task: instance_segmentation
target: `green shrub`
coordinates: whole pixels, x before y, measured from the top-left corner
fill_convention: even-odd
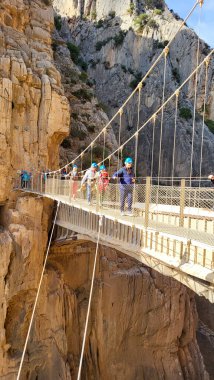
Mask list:
[[[205,122],[211,132],[214,134],[214,121],[210,119],[206,119]]]
[[[154,9],[154,14],[157,15],[162,15],[163,11],[162,9],[156,9],[158,8]]]
[[[57,43],[56,41],[53,41],[51,45],[52,46],[52,50],[55,52],[57,49],[58,44]]]
[[[109,61],[105,61],[104,63],[103,61],[103,64],[106,70],[110,69],[110,62]]]
[[[96,125],[88,125],[87,129],[88,129],[89,132],[94,133],[96,128]]]
[[[134,75],[134,72],[132,68],[128,68],[128,72],[133,75]]]
[[[55,27],[58,31],[60,31],[62,27],[62,20],[60,15],[58,15],[54,17],[54,21]]]
[[[134,19],[134,24],[138,31],[142,31],[145,26],[147,25],[149,18],[149,16],[147,14],[143,13],[141,14]]]
[[[79,54],[80,56],[80,51],[79,47],[78,47],[70,42],[67,42],[67,47],[70,53],[70,56],[74,63],[77,64],[78,64]]]
[[[124,31],[120,31],[116,36],[115,34],[114,41],[114,46],[116,47],[120,46],[123,42],[126,35],[126,32]]]
[[[108,38],[102,41],[98,41],[95,46],[95,47],[97,51],[100,51],[102,47],[106,45],[112,38],[113,37],[108,37]]]
[[[180,83],[180,74],[177,68],[173,68],[172,71],[173,76],[175,80],[176,80],[179,85]]]
[[[115,11],[110,11],[108,15],[110,16],[108,17],[114,18],[116,14]]]
[[[48,6],[52,5],[53,4],[53,0],[43,0],[43,3]]]
[[[78,138],[82,141],[85,139],[86,135],[86,133],[80,129],[78,128],[73,127],[72,129],[71,127],[71,131],[70,133],[71,137]]]
[[[97,15],[96,11],[93,11],[91,14],[91,16],[92,20],[96,20]]]
[[[88,78],[88,76],[86,72],[84,71],[80,73],[82,74],[79,75],[79,79],[84,82],[86,82]]]
[[[138,72],[134,74],[135,79],[132,80],[129,84],[129,86],[133,89],[135,89],[140,81],[141,81],[142,77],[142,73],[140,72]]]
[[[98,51],[102,50],[101,49],[105,44],[102,43],[105,41],[98,41],[95,46],[96,50]]]
[[[105,113],[108,113],[109,109],[107,105],[101,102],[97,104],[97,108],[98,108],[102,109]]]
[[[154,28],[158,28],[158,25],[154,19],[150,16],[147,14],[143,13],[141,14],[135,18],[133,22],[135,27],[138,32],[142,32],[144,29],[146,27],[156,29]]]
[[[150,18],[147,23],[147,25],[149,28],[156,29],[158,28],[158,25],[154,19]]]
[[[159,9],[163,10],[164,8],[164,0],[144,0],[145,6],[149,9]]]
[[[89,101],[92,99],[93,95],[89,90],[81,88],[81,89],[78,90],[72,93],[78,98],[83,99]]]
[[[133,15],[135,8],[135,7],[134,3],[131,3],[130,6],[127,11],[128,14]]]
[[[103,27],[104,21],[101,19],[97,22],[96,27],[96,28],[100,28]]]
[[[180,115],[180,117],[185,118],[183,119],[188,120],[192,118],[192,114],[191,109],[187,108],[188,107],[184,107],[182,108],[181,108],[179,113]]]
[[[78,114],[73,112],[72,111],[71,115],[74,120],[77,120],[78,118]]]
[[[66,149],[67,149],[71,148],[71,144],[69,140],[69,139],[66,138],[66,140],[65,138],[61,144],[62,147]]]
[[[77,62],[78,65],[85,71],[87,71],[88,67],[88,64],[80,57]]]

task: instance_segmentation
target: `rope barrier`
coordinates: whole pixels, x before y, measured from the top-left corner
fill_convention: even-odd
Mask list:
[[[87,311],[86,320],[83,338],[81,353],[79,365],[77,380],[80,380],[81,376],[82,365],[84,352],[88,325],[89,318],[91,307],[92,295],[94,283],[96,267],[98,254],[98,250],[100,238],[100,234],[102,223],[102,215],[100,215],[99,222],[99,227],[97,239],[95,256],[94,261],[92,276],[90,291],[89,298],[88,306]]]
[[[47,249],[44,262],[42,271],[39,283],[35,300],[32,313],[28,330],[26,338],[22,355],[21,360],[19,367],[17,378],[17,380],[20,380],[20,377],[23,364],[26,351],[29,338],[33,322],[36,308],[40,292],[42,282],[46,265],[50,247],[51,242],[55,225],[59,207],[60,203],[60,200],[57,204],[57,207],[51,233]]]

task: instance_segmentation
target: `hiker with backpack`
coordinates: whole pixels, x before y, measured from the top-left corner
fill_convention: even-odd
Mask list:
[[[133,195],[134,183],[135,181],[134,176],[134,172],[132,166],[133,166],[133,162],[132,158],[128,157],[127,156],[124,163],[124,167],[123,167],[113,174],[112,178],[114,179],[119,178],[120,200],[120,207],[121,215],[126,215],[133,216],[132,211]],[[125,205],[127,199],[128,209],[128,210],[125,214]]]

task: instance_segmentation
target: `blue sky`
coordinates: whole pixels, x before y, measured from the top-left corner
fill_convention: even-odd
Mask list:
[[[200,7],[198,6],[192,15],[187,23],[191,28],[193,28],[200,37],[212,47],[214,47],[214,0],[204,0],[204,4],[202,8],[200,26],[199,25],[199,21]],[[195,4],[196,0],[165,0],[169,8],[173,10],[181,16],[179,17],[185,18],[194,4]]]

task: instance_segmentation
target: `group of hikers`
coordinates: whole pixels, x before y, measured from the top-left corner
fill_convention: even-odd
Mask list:
[[[81,180],[81,190],[84,191],[86,190],[86,198],[89,204],[91,204],[92,194],[96,184],[100,197],[101,204],[102,203],[106,190],[107,190],[110,179],[119,179],[120,199],[120,210],[122,215],[125,215],[125,207],[126,199],[128,206],[127,215],[132,215],[133,190],[134,178],[133,166],[133,162],[132,158],[128,157],[124,161],[124,166],[114,173],[112,177],[110,177],[105,165],[98,166],[96,162],[92,163],[90,168],[87,170],[82,178],[78,172],[78,168],[75,164],[69,174],[64,167],[62,170],[61,173],[61,179],[71,178],[71,190],[72,198],[75,199],[77,195],[78,190],[78,183],[77,181]]]
[[[114,179],[118,178],[119,183],[120,199],[120,210],[122,215],[127,215],[131,216],[132,214],[133,193],[135,180],[133,166],[133,160],[130,156],[124,159],[124,166],[118,170],[110,177],[105,165],[97,166],[99,165],[95,162],[92,163],[90,168],[86,170],[86,171],[82,178],[81,172],[78,172],[78,168],[76,164],[73,165],[72,169],[69,173],[66,167],[62,169],[60,175],[61,180],[71,179],[71,189],[70,189],[72,198],[76,199],[78,191],[86,192],[86,198],[89,204],[91,204],[93,190],[98,188],[99,198],[101,203],[103,202],[104,196],[109,184],[110,179]],[[21,188],[27,188],[32,176],[32,174],[25,170],[22,170],[20,175],[21,179]],[[48,172],[43,171],[43,177],[45,182],[49,175]],[[208,178],[211,182],[212,185],[214,185],[214,175],[210,175]],[[125,213],[125,206],[127,200],[127,210]],[[78,181],[81,181],[81,187],[78,186]]]

